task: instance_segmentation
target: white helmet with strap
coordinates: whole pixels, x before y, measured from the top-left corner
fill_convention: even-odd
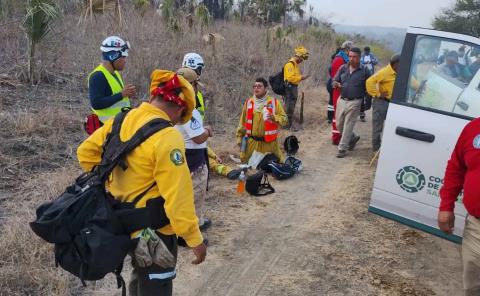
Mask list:
[[[128,51],[130,47],[129,43],[124,41],[123,39],[117,36],[108,36],[102,43],[100,49],[102,53],[103,58],[108,61],[113,62],[119,58],[128,56]]]
[[[205,66],[203,58],[197,53],[186,53],[183,59],[182,66],[183,67],[189,68],[193,70],[198,74],[196,75],[201,75],[202,70]]]

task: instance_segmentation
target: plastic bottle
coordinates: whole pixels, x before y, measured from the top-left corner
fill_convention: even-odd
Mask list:
[[[248,136],[244,136],[242,139],[241,143],[241,147],[240,151],[242,152],[246,152],[247,148],[247,146]]]
[[[237,189],[237,193],[240,194],[244,193],[245,191],[245,179],[246,179],[244,171],[242,171],[238,179]]]

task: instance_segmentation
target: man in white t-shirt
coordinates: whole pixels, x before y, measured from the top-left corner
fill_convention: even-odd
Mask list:
[[[185,142],[187,164],[191,173],[194,190],[194,199],[196,214],[199,219],[199,224],[200,230],[204,230],[211,226],[211,220],[205,217],[205,201],[207,193],[208,169],[207,163],[208,159],[207,152],[207,139],[214,135],[211,126],[204,126],[202,117],[200,113],[197,109],[194,109],[192,113],[192,118],[185,124],[175,126],[183,135]],[[191,83],[195,90],[198,77],[193,70],[183,68],[181,73],[183,77]]]

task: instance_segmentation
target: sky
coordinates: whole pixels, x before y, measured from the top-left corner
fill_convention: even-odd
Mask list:
[[[431,23],[435,15],[444,8],[450,7],[456,0],[307,0],[307,5],[311,5],[315,8],[315,12],[322,17],[326,17],[329,21],[335,24],[374,26],[392,27],[407,28],[408,26],[431,27]]]

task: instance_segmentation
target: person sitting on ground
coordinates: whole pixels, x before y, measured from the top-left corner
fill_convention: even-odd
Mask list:
[[[210,170],[221,176],[224,176],[231,180],[236,180],[240,175],[242,169],[233,169],[227,165],[223,163],[222,159],[218,157],[214,150],[210,147],[207,147],[208,157],[208,166]],[[202,56],[194,52],[185,54],[182,64],[182,68],[188,68],[194,70],[199,79],[201,75],[205,66]],[[203,85],[197,81],[196,84],[196,109],[199,111],[203,121],[205,121],[205,117],[206,109],[204,97],[200,87],[203,87]]]
[[[107,120],[114,116],[124,108],[131,108],[130,98],[136,96],[136,87],[130,84],[125,85],[120,72],[124,70],[128,54],[129,44],[122,39],[116,36],[110,36],[103,41],[100,48],[102,55],[103,62],[90,73],[88,80],[90,103],[93,111],[97,116],[102,124]]]
[[[207,153],[207,142],[208,138],[213,136],[213,129],[209,126],[204,126],[202,117],[198,109],[194,109],[190,120],[183,124],[175,126],[182,134],[185,141],[187,165],[191,173],[194,191],[195,211],[199,219],[199,226],[202,231],[210,227],[212,223],[205,215],[205,201],[207,197],[208,176]],[[186,68],[182,68],[177,71],[177,74],[183,76],[193,87],[195,94],[197,91],[197,84],[198,76],[192,69]]]
[[[247,163],[254,151],[262,153],[273,153],[283,162],[284,158],[279,146],[278,139],[279,127],[287,125],[288,119],[280,101],[268,95],[268,82],[263,78],[257,78],[253,86],[253,96],[246,101],[243,107],[236,134],[237,140],[237,144],[242,148],[242,140],[245,144],[245,149],[240,154],[241,162]]]
[[[450,77],[455,78],[465,83],[471,81],[472,75],[467,67],[459,63],[458,53],[455,51],[451,51],[446,55],[445,62],[439,68],[441,72]]]
[[[202,237],[195,212],[191,178],[185,159],[184,141],[180,133],[174,127],[166,127],[151,136],[134,149],[125,159],[126,169],[122,166],[116,166],[107,182],[110,194],[117,200],[121,202],[132,202],[142,193],[143,197],[134,205],[138,208],[146,207],[148,202],[161,197],[164,201],[164,209],[170,224],[155,231],[174,257],[177,258],[177,236],[184,239],[187,245],[191,247],[196,258],[192,263],[199,264],[205,260],[207,250]],[[120,137],[122,141],[127,141],[142,127],[151,120],[162,119],[169,121],[173,124],[187,122],[190,118],[195,105],[193,88],[183,77],[179,77],[172,72],[163,70],[154,70],[151,77],[149,102],[144,102],[137,108],[130,111],[126,116],[120,130]],[[175,266],[168,268],[164,268],[154,264],[147,267],[140,267],[134,254],[132,260],[133,269],[129,287],[129,295],[160,295],[167,296],[172,295],[172,282],[176,275]],[[112,129],[113,119],[109,119],[105,124],[82,143],[77,150],[78,159],[83,170],[87,173],[100,163],[102,156],[104,143]],[[150,250],[151,257],[163,250]],[[136,238],[136,233],[131,235]]]

